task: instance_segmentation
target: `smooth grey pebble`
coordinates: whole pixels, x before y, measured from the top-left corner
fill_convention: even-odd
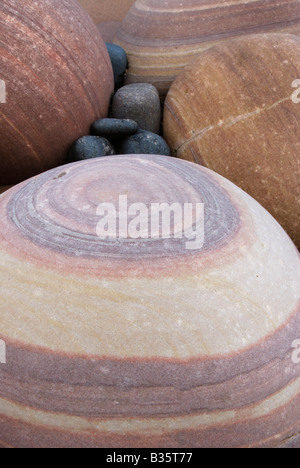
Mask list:
[[[91,134],[99,136],[109,139],[115,139],[119,137],[123,138],[135,134],[138,130],[138,124],[134,120],[128,119],[103,118],[95,121],[91,127]]]
[[[171,152],[169,147],[165,140],[160,136],[151,132],[140,129],[137,133],[127,138],[119,145],[118,150],[118,154],[153,154],[171,156]]]
[[[110,43],[106,43],[106,47],[110,57],[114,74],[115,90],[119,89],[123,85],[126,72],[128,65],[128,60],[127,55],[124,49],[120,46]]]
[[[115,150],[113,146],[107,139],[96,136],[83,136],[74,142],[69,152],[69,162],[75,162],[105,156],[114,155],[116,154]]]
[[[137,122],[140,128],[154,133],[159,134],[161,122],[161,104],[159,94],[157,90],[153,85],[146,83],[137,83],[135,84],[125,85],[118,90],[112,98],[111,113],[111,118],[126,119],[131,119]]]

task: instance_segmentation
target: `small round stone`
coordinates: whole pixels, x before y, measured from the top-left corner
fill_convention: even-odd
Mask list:
[[[161,107],[160,98],[157,90],[153,85],[145,83],[138,83],[124,86],[117,91],[112,100],[112,118],[128,119],[132,119],[136,121],[140,128],[155,133],[159,133],[161,121]]]
[[[122,47],[110,43],[106,43],[107,50],[111,60],[114,76],[115,86],[115,90],[119,89],[123,85],[126,72],[128,65],[128,61],[127,56],[125,51]]]
[[[74,142],[69,152],[69,162],[75,162],[99,157],[112,155],[116,154],[113,146],[107,139],[96,136],[83,136]]]
[[[92,135],[103,137],[109,139],[107,140],[114,139],[120,137],[127,137],[134,134],[138,131],[138,125],[136,121],[129,119],[125,119],[103,118],[105,119],[100,119],[93,123],[91,130]]]
[[[119,146],[118,151],[121,154],[154,154],[170,156],[171,154],[169,147],[163,138],[158,135],[151,132],[140,129],[136,134],[129,137],[124,140]]]

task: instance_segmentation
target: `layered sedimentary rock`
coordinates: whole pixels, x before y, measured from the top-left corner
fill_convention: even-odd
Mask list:
[[[232,40],[203,52],[194,62],[187,66],[173,84],[166,98],[164,116],[164,136],[172,150],[173,155],[201,164],[221,174],[243,189],[263,205],[281,224],[300,249],[300,232],[299,228],[300,214],[300,169],[299,162],[300,146],[299,131],[300,113],[299,84],[297,79],[300,75],[300,36],[285,34],[267,34],[253,36]]]
[[[11,189],[0,197],[1,230],[0,235],[0,338],[6,345],[6,364],[0,364],[0,446],[24,447],[266,447],[299,446],[300,414],[300,367],[296,363],[293,345],[300,336],[300,268],[299,255],[294,245],[276,221],[251,197],[222,177],[205,168],[173,158],[153,155],[112,156],[73,164],[52,170]],[[156,226],[151,210],[154,203],[165,203],[165,217],[171,205],[177,214],[162,237],[163,220]],[[105,225],[104,218],[115,211],[115,233],[113,217],[106,221],[109,238],[104,236]],[[180,208],[188,207],[184,220],[178,216]],[[194,214],[204,203],[204,218]],[[204,224],[204,239],[200,233]],[[198,233],[193,240],[193,229]]]
[[[162,96],[166,94],[172,82],[185,65],[202,51],[229,38],[252,33],[278,31],[300,32],[300,4],[298,0],[285,0],[277,2],[270,0],[230,0],[225,2],[218,0],[171,0],[137,0],[126,16],[116,34],[115,42],[125,48],[129,58],[130,67],[127,77],[127,83],[140,82],[150,82],[156,86]]]
[[[111,63],[104,43],[91,19],[75,0],[38,0],[33,2],[29,0],[3,0],[0,5],[1,25],[0,33],[1,51],[0,61],[1,79],[6,83],[6,102],[0,105],[0,185],[13,184],[65,162],[69,147],[75,139],[87,133],[92,122],[107,115],[110,98],[114,87]]]

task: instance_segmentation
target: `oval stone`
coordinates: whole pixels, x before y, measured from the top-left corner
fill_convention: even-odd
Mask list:
[[[69,162],[73,162],[105,156],[116,154],[114,148],[112,145],[107,139],[96,136],[84,136],[74,142],[69,152]]]
[[[153,85],[146,83],[136,83],[138,84],[127,85],[122,87],[117,91],[112,100],[112,107],[111,114],[113,118],[126,119],[132,119],[136,121],[140,128],[155,133],[160,133],[161,117],[161,105],[159,95],[156,89]]]
[[[125,17],[117,31],[113,42],[125,48],[129,62],[129,68],[126,78],[126,84],[141,82],[147,82],[153,84],[164,99],[172,83],[181,70],[201,52],[212,46],[231,38],[244,36],[249,34],[267,32],[288,32],[296,34],[300,34],[300,7],[299,0],[284,0],[280,1],[268,0],[211,0],[207,1],[191,0],[136,0],[134,4]]]
[[[118,154],[156,154],[170,156],[171,152],[169,147],[164,139],[160,136],[151,132],[140,129],[137,133],[123,140],[118,147]]]
[[[114,87],[113,71],[107,50],[103,41],[91,19],[75,0],[25,0],[19,1],[1,0],[0,5],[1,22],[0,35],[1,51],[0,62],[1,78],[6,84],[6,103],[0,103],[1,113],[0,138],[0,185],[8,185],[16,183],[66,162],[69,148],[73,141],[89,132],[90,123],[97,119],[107,116],[110,100]]]
[[[124,119],[108,118],[104,118],[106,119],[101,119],[94,122],[91,128],[91,134],[99,136],[109,139],[115,139],[119,137],[121,138],[135,134],[138,130],[138,126],[137,122],[131,119]]]
[[[1,447],[80,448],[133,448],[157,447],[254,448],[300,447],[300,367],[297,361],[300,332],[300,258],[294,244],[270,214],[250,196],[221,176],[206,168],[172,157],[153,155],[121,155],[74,163],[51,170],[12,188],[0,196],[0,367]]]
[[[300,249],[300,167],[299,163],[300,145],[299,131],[300,107],[297,97],[299,90],[296,77],[300,76],[300,36],[285,34],[255,35],[228,41],[204,52],[194,61],[184,69],[173,84],[166,98],[164,113],[164,136],[172,151],[172,155],[201,164],[221,174],[246,191],[265,207],[279,222]]]

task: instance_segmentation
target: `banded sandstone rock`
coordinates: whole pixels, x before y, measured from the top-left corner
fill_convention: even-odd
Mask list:
[[[171,157],[133,155],[112,157],[78,163],[54,169],[11,189],[0,197],[0,339],[6,343],[6,364],[0,364],[0,446],[37,447],[266,447],[299,446],[300,414],[300,368],[293,360],[293,344],[300,336],[300,268],[299,255],[294,245],[275,220],[251,197],[222,177],[205,168]],[[178,218],[169,237],[135,238],[119,225],[121,236],[105,240],[97,237],[99,203],[110,202],[118,206],[119,195],[128,195],[128,208],[137,201],[148,207],[153,203],[205,203],[204,245],[188,251]],[[125,211],[121,209],[121,219],[123,225]]]
[[[202,51],[229,38],[251,33],[281,31],[300,32],[300,4],[298,0],[282,0],[278,2],[271,0],[230,0],[225,2],[220,0],[171,0],[137,0],[127,14],[116,34],[115,42],[126,50],[129,60],[129,71],[127,75],[127,84],[138,82],[148,82],[154,84],[158,89],[161,95],[165,96],[173,80],[189,61],[193,59]]]
[[[221,174],[246,191],[266,208],[284,228],[300,249],[300,158],[300,141],[299,137],[300,105],[294,98],[298,92],[293,86],[300,75],[300,36],[284,34],[268,34],[251,36],[232,40],[205,51],[181,73],[173,84],[165,101],[164,120],[164,135],[174,155],[203,165]]]
[[[0,104],[0,184],[6,185],[16,183],[29,177],[66,162],[67,153],[74,140],[87,133],[92,122],[107,115],[109,103],[114,84],[111,64],[105,45],[92,21],[76,0],[38,0],[33,2],[29,0],[2,0],[0,5],[1,23],[0,35],[1,49],[0,63],[1,77],[5,82],[7,94],[5,104]]]

